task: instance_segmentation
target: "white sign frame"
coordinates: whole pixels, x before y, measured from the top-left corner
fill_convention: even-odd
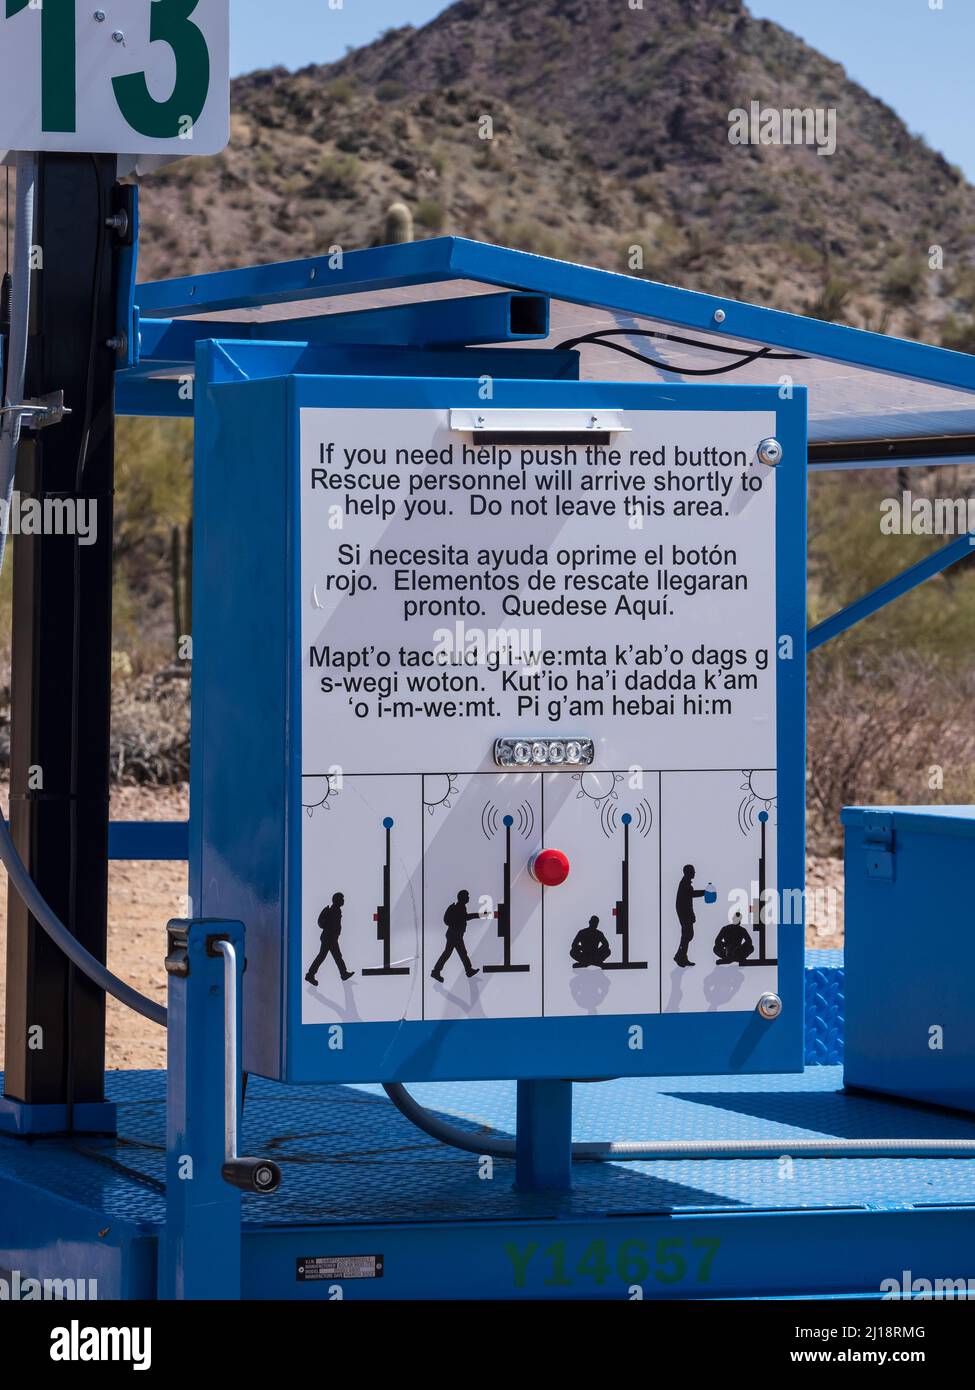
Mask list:
[[[0,0],[0,147],[13,151],[110,153],[144,156],[213,155],[225,147],[229,138],[229,0],[31,0]]]

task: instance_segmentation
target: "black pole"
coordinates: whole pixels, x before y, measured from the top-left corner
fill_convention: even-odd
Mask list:
[[[16,482],[20,498],[74,503],[76,519],[95,526],[91,544],[74,534],[16,534],[13,550],[11,825],[17,848],[40,891],[86,949],[104,962],[106,948],[114,454],[115,303],[119,249],[129,233],[106,224],[122,208],[131,209],[129,191],[116,185],[114,156],[39,155],[34,237],[35,248],[26,395],[32,399],[60,390],[71,413],[60,422],[22,435]],[[25,1103],[65,1105],[69,1129],[74,1107],[104,1099],[105,997],[68,963],[10,889],[8,911],[5,1095]]]
[[[388,975],[409,975],[410,966],[392,966],[391,961],[391,831],[393,824],[392,818],[386,816],[384,820],[385,836],[385,860],[383,874],[383,900],[374,915],[374,919],[377,923],[377,937],[383,946],[383,963],[381,967],[370,967],[362,969],[361,974],[365,977]]]
[[[617,961],[605,961],[602,968],[606,970],[629,969],[648,969],[648,961],[631,961],[629,954],[629,929],[630,881],[629,877],[630,859],[630,850],[629,843],[630,825],[629,812],[623,818],[624,844],[621,871],[621,898],[615,903],[614,916],[616,920],[616,931],[621,941],[621,959]]]
[[[759,962],[765,963],[766,959],[766,934],[765,911],[766,871],[766,819],[760,819],[760,850],[758,886],[759,890],[758,901],[758,923],[757,932],[759,939]]]

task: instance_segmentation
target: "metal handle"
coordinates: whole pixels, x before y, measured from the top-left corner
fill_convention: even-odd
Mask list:
[[[238,1119],[237,1102],[238,1067],[237,1046],[237,961],[236,948],[229,940],[219,939],[213,942],[213,948],[223,956],[224,990],[224,1095],[225,1156],[221,1172],[225,1181],[243,1190],[264,1193],[274,1192],[281,1182],[281,1169],[271,1160],[240,1156],[237,1152]]]

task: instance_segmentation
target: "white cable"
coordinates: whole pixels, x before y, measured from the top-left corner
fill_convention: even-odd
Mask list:
[[[892,1158],[897,1157],[934,1158],[975,1158],[975,1139],[943,1140],[908,1138],[849,1139],[833,1140],[818,1138],[784,1138],[777,1140],[580,1141],[572,1144],[572,1159],[584,1161],[642,1161],[698,1159],[808,1157]],[[490,1130],[481,1134],[465,1131],[441,1119],[419,1104],[401,1083],[390,1083],[382,1087],[397,1109],[413,1124],[434,1139],[473,1154],[510,1159],[516,1156],[516,1141]]]

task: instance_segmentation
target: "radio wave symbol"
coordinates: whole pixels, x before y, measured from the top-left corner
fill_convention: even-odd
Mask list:
[[[492,802],[486,802],[481,812],[481,826],[484,837],[490,841],[500,831],[504,824],[500,809]],[[534,827],[534,812],[530,802],[524,801],[514,812],[514,824],[519,835],[526,840],[531,837]]]
[[[637,832],[642,838],[648,836],[653,826],[653,811],[649,802],[644,798],[638,803],[635,813],[635,821]]]
[[[600,809],[600,821],[604,835],[609,839],[615,834],[620,824],[620,810],[618,802],[608,797],[602,801]],[[642,837],[648,836],[653,824],[653,811],[649,802],[644,797],[630,813],[631,821],[637,833]]]

